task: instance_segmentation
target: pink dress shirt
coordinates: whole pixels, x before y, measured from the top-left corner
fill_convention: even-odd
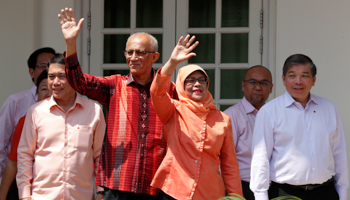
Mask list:
[[[239,168],[240,172],[241,180],[248,182],[250,182],[251,159],[252,157],[252,142],[255,119],[258,111],[251,103],[247,101],[244,96],[241,101],[235,105],[230,107],[223,112],[230,116],[232,124],[234,142],[237,156],[237,160],[239,164]]]
[[[25,91],[19,93],[13,94],[8,97],[4,103],[0,112],[0,183],[2,178],[2,177],[7,161],[8,157],[11,147],[11,141],[13,133],[17,125],[19,119],[25,115],[31,105],[37,102],[36,86],[34,83],[31,88]]]
[[[34,199],[69,199],[80,200],[93,199],[94,185],[94,179],[97,167],[94,169],[98,164],[106,127],[103,113],[99,105],[77,95],[73,106],[65,113],[57,104],[52,96],[33,105],[28,111],[26,117],[21,139],[18,146],[18,164],[17,183],[20,198],[31,197]]]

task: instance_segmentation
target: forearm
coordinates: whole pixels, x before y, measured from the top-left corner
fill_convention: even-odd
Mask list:
[[[67,41],[66,39],[66,55],[67,57],[75,54],[76,52],[76,40],[74,39],[70,40]]]
[[[166,64],[162,67],[162,69],[160,73],[160,75],[168,75],[166,76],[172,75],[176,68],[178,64],[179,63],[175,62],[171,59],[169,59]]]
[[[4,172],[1,183],[0,188],[0,200],[6,200],[7,195],[10,187],[16,176],[17,170],[17,162],[10,159],[8,159]]]

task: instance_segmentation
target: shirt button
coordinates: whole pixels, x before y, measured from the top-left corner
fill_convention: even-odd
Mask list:
[[[205,138],[203,135],[202,139],[204,140]]]
[[[204,132],[201,131],[198,133],[202,134]]]
[[[312,141],[311,137],[309,140],[310,141]]]
[[[197,145],[197,149],[199,149],[199,147],[201,146]]]
[[[316,169],[314,168],[311,169],[314,171],[316,171]]]
[[[195,163],[198,163],[198,160],[195,160]]]

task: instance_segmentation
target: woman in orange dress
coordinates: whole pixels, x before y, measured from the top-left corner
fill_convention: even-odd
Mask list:
[[[158,116],[162,122],[164,131],[168,144],[167,153],[155,175],[151,184],[154,187],[160,188],[163,192],[163,199],[189,199],[200,200],[207,199],[212,200],[225,196],[226,192],[242,195],[241,181],[239,171],[233,139],[231,122],[230,117],[218,110],[214,104],[212,96],[208,90],[209,84],[209,78],[205,71],[198,65],[188,65],[181,68],[178,72],[176,83],[176,89],[178,94],[179,100],[171,99],[166,90],[169,81],[178,64],[187,60],[196,54],[191,51],[198,45],[198,41],[191,46],[195,38],[187,36],[184,40],[182,36],[174,49],[170,58],[166,64],[158,71],[153,81],[151,88],[151,97],[153,105]]]

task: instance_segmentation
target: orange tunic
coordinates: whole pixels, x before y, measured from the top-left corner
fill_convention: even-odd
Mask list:
[[[230,193],[236,193],[242,196],[242,189],[239,171],[233,139],[231,121],[229,116],[215,108],[210,110],[205,118],[199,118],[184,102],[171,99],[166,92],[167,86],[171,76],[160,76],[159,70],[151,86],[151,96],[153,104],[157,114],[164,126],[164,132],[166,136],[168,144],[167,153],[152,181],[151,186],[159,188],[164,192],[176,199],[216,199],[225,196],[225,189]],[[220,174],[219,167],[222,169]]]

